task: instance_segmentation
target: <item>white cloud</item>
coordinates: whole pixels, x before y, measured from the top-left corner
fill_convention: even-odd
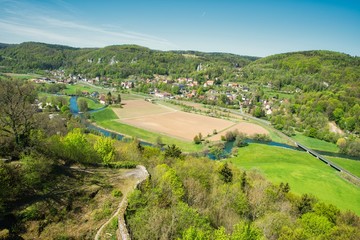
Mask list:
[[[20,3],[16,1],[4,0],[0,0],[0,2],[7,3],[5,8],[0,11],[0,42],[3,34],[7,34],[6,39],[12,36],[17,39],[23,39],[23,41],[37,41],[64,44],[79,47],[102,47],[108,45],[129,43],[143,45],[153,48],[174,48],[176,46],[167,40],[162,38],[132,31],[120,30],[103,26],[99,26],[91,25],[78,20],[71,16],[68,16],[60,11],[56,12],[50,10],[42,9],[33,6],[26,3]],[[64,1],[60,0],[53,0],[60,6],[69,11],[72,10],[71,5]],[[3,12],[7,14],[1,14]]]

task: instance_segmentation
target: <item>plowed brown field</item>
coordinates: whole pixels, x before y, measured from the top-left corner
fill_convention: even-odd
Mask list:
[[[237,123],[227,120],[216,118],[190,113],[179,111],[163,106],[147,102],[143,100],[130,100],[124,102],[123,108],[117,109],[113,109],[118,116],[120,122],[140,128],[153,132],[165,134],[174,137],[190,141],[192,141],[195,135],[201,133],[205,137],[209,134],[213,133],[214,129],[218,132],[224,131],[223,135],[228,130],[235,130],[236,127],[240,131],[250,135],[256,133],[267,133],[266,129],[254,124],[245,122],[241,123]],[[211,137],[210,140],[220,140],[221,133]]]

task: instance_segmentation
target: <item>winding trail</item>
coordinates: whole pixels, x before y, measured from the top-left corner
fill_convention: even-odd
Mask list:
[[[116,211],[99,229],[96,234],[94,239],[99,240],[101,234],[103,230],[111,221],[114,217],[118,217],[118,222],[119,230],[117,233],[119,239],[125,240],[130,239],[127,229],[124,217],[124,214],[127,207],[127,195],[132,191],[130,190],[126,192],[125,192],[123,196],[122,201],[120,202]],[[136,168],[131,171],[128,172],[122,176],[120,177],[125,178],[133,178],[137,179],[136,183],[133,188],[134,189],[142,182],[147,179],[149,175],[145,167],[140,165],[139,164]]]

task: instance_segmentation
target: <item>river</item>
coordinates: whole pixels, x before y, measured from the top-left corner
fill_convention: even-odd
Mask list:
[[[87,120],[85,123],[86,127],[90,130],[99,132],[105,136],[114,138],[118,140],[122,140],[126,137],[124,135],[104,129],[88,122]],[[265,144],[271,146],[287,148],[287,149],[300,150],[299,148],[285,144],[271,141],[269,142],[260,142],[249,139],[245,141],[250,144],[252,143],[256,143]],[[81,115],[78,108],[77,101],[77,97],[73,95],[70,99],[70,110],[72,114],[76,116]],[[223,158],[229,155],[234,146],[234,142],[226,142],[225,145],[223,152],[220,157]],[[146,146],[153,146],[153,144],[144,141],[140,141],[141,145]],[[215,160],[216,158],[214,154],[208,153],[207,155],[210,159]],[[102,110],[103,109],[107,107],[105,105],[105,107],[89,111],[89,113],[90,113]]]

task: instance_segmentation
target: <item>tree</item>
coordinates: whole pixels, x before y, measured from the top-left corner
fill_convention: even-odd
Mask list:
[[[253,116],[257,117],[255,118],[260,118],[265,116],[265,112],[263,111],[261,107],[257,106],[256,106],[253,112]]]
[[[347,142],[345,138],[339,138],[337,141],[336,145],[339,147],[339,150],[341,153],[345,153],[346,152]]]
[[[94,146],[94,150],[98,153],[101,158],[103,163],[105,164],[109,164],[110,162],[114,161],[116,153],[115,155],[115,153],[114,140],[110,138],[103,136],[96,141],[96,142]]]
[[[297,206],[298,212],[302,215],[308,212],[312,211],[312,210],[314,203],[317,200],[312,196],[307,194],[303,194],[301,197],[300,201],[298,201]]]
[[[198,135],[196,135],[193,140],[195,144],[200,144],[201,142],[201,140],[200,140]]]
[[[249,183],[248,183],[246,171],[243,171],[242,175],[241,173],[241,188],[242,192],[245,192],[247,187],[248,187]]]
[[[231,239],[238,240],[250,240],[263,239],[263,237],[261,231],[261,230],[254,226],[250,223],[246,222],[240,222],[234,226],[234,230],[231,236]]]
[[[0,80],[0,134],[4,136],[13,138],[17,146],[27,146],[29,142],[30,131],[34,128],[34,115],[36,111],[36,108],[33,104],[35,100],[36,96],[36,92],[34,86],[30,84],[24,83],[17,80]]]
[[[86,100],[81,98],[79,99],[78,100],[78,105],[80,112],[86,112],[88,109],[88,104]]]
[[[111,105],[113,101],[112,100],[112,95],[110,91],[107,93],[106,100],[107,104]]]
[[[227,163],[226,163],[221,166],[223,167],[221,167],[219,172],[221,176],[221,178],[225,183],[229,183],[232,182],[233,176],[232,170],[229,168]]]
[[[61,144],[60,149],[57,150],[60,152],[60,157],[64,159],[66,164],[69,165],[76,162],[82,163],[86,164],[91,162],[94,163],[98,161],[97,155],[94,151],[92,147],[88,142],[85,136],[78,127],[73,130],[73,131],[69,132],[66,136],[62,138],[60,144]]]
[[[168,145],[165,151],[165,157],[179,158],[181,156],[182,152],[175,144],[173,144],[170,146]]]
[[[119,93],[117,96],[117,104],[121,104],[121,99],[122,101],[121,96]]]
[[[317,214],[310,212],[303,215],[300,220],[301,224],[305,230],[310,236],[311,237],[318,237],[325,234],[329,233],[329,232],[333,226],[333,225],[326,217],[317,215]]]

